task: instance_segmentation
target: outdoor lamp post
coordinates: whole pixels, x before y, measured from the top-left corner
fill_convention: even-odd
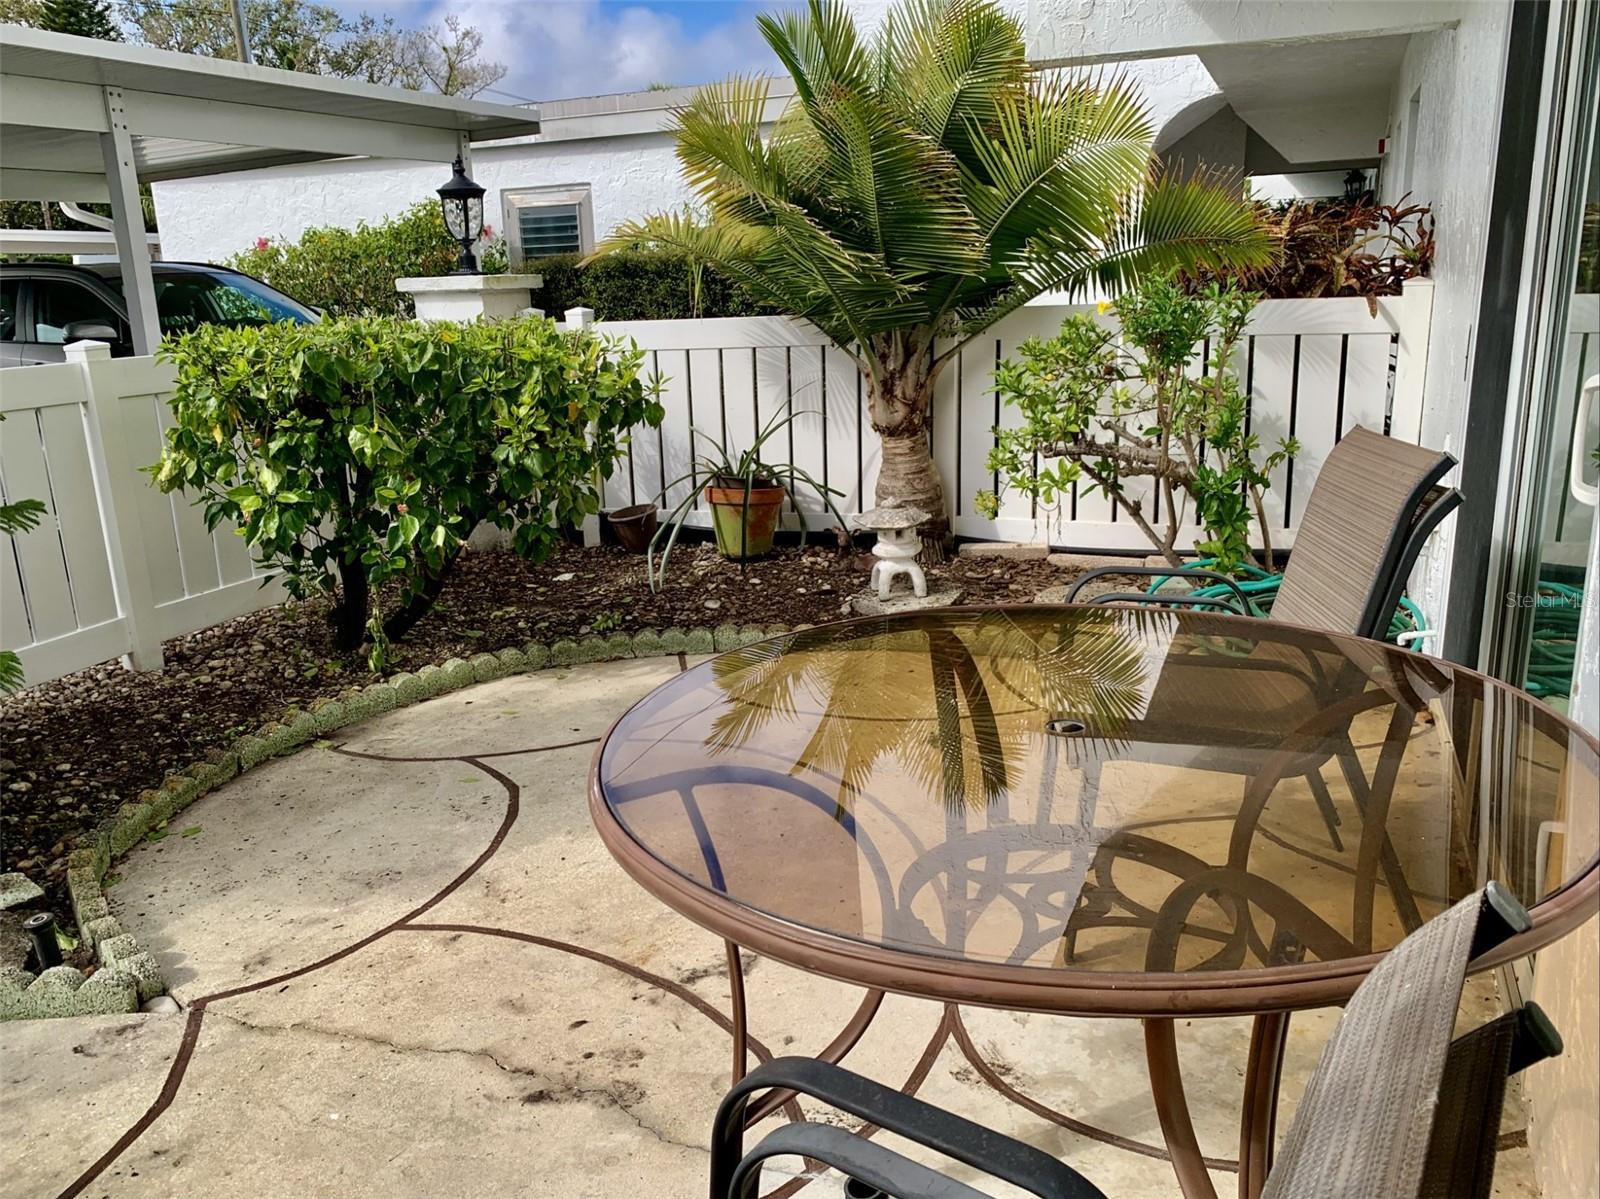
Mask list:
[[[482,199],[486,191],[465,174],[462,160],[459,156],[454,160],[452,178],[438,192],[448,233],[462,246],[455,275],[473,275],[481,273],[472,247],[481,234],[484,226]]]
[[[1344,178],[1343,182],[1345,197],[1348,201],[1354,202],[1360,199],[1367,190],[1367,179],[1365,171],[1358,168],[1352,168]]]

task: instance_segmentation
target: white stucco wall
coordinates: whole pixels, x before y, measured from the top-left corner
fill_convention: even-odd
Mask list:
[[[380,220],[423,200],[435,200],[435,191],[450,175],[440,164],[354,159],[221,175],[153,185],[164,258],[216,262],[253,245],[258,237],[295,240],[308,228]],[[689,199],[668,134],[660,133],[611,138],[478,148],[474,151],[473,178],[486,188],[486,221],[498,230],[502,223],[500,196],[501,190],[579,183],[591,185],[595,233],[602,237],[622,219],[679,206]]]
[[[1463,5],[1457,27],[1412,35],[1392,97],[1389,135],[1394,143],[1384,164],[1380,198],[1387,203],[1397,203],[1409,185],[1412,201],[1431,205],[1436,223],[1435,298],[1422,427],[1422,443],[1461,455],[1466,419],[1472,352],[1484,271],[1488,213],[1497,145],[1510,6],[1495,4]],[[1412,580],[1412,590],[1433,622],[1442,622],[1453,520],[1432,540]],[[1462,480],[1462,486],[1492,486],[1492,480]]]
[[[259,238],[296,240],[307,228],[379,221],[433,195],[450,174],[441,164],[371,159],[349,159],[153,184],[164,258],[218,262],[251,246]],[[528,142],[475,148],[471,175],[486,188],[486,221],[498,230],[502,224],[501,190],[579,184],[591,187],[594,234],[602,239],[622,220],[679,207],[690,200],[668,132]],[[1130,63],[1125,73],[1143,90],[1156,130],[1200,100],[1217,95],[1214,83],[1196,57]]]

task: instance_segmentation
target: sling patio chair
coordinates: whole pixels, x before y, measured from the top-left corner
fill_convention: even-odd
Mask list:
[[[1270,615],[1273,621],[1381,640],[1415,561],[1434,530],[1461,502],[1460,492],[1440,482],[1455,465],[1454,457],[1355,426],[1329,452],[1312,491]],[[1396,720],[1425,708],[1407,675],[1429,673],[1421,655],[1402,672],[1384,650],[1364,653],[1352,643],[1341,655],[1315,655],[1269,638],[1258,641],[1222,684],[1202,657],[1169,659],[1143,717],[1122,730],[1126,745],[1121,757],[1250,776],[1259,761],[1258,751],[1277,747],[1286,712],[1301,712],[1311,721],[1355,674],[1376,675],[1375,685],[1396,695]],[[1335,762],[1363,818],[1374,804],[1373,788],[1348,729],[1326,729],[1319,752],[1306,754],[1302,774],[1322,817],[1330,846],[1342,853],[1341,817],[1322,770]],[[1115,860],[1124,856],[1153,863],[1151,838],[1113,835],[1103,843],[1064,938],[1066,960],[1073,960],[1079,935],[1093,927],[1126,923],[1126,899],[1109,880]],[[1227,599],[1168,593],[1116,592],[1095,596],[1089,603],[1210,610],[1229,615],[1252,615],[1248,599],[1236,587]],[[1087,572],[1066,596],[1072,603],[1091,579],[1116,574],[1163,576],[1209,585],[1232,581],[1210,571],[1115,567]],[[1421,922],[1392,847],[1385,841],[1382,868],[1409,930]],[[1091,756],[1081,763],[1085,779],[1085,820],[1092,820],[1104,762]],[[1219,641],[1228,632],[1218,621]]]
[[[1408,936],[1382,959],[1352,996],[1320,1058],[1264,1185],[1262,1199],[1488,1199],[1508,1076],[1562,1051],[1561,1040],[1541,1010],[1529,1003],[1453,1039],[1463,985],[1473,961],[1532,924],[1525,908],[1493,881]],[[1105,1193],[1071,1167],[1033,1147],[833,1064],[788,1056],[758,1067],[725,1095],[713,1123],[709,1177],[711,1199],[754,1199],[764,1163],[779,1156],[798,1156],[847,1176],[846,1194],[857,1199],[984,1199],[975,1187],[838,1125],[803,1121],[780,1126],[747,1152],[743,1148],[746,1106],[754,1095],[772,1088],[795,1091],[1042,1199],[1105,1199]]]
[[[1352,428],[1328,454],[1308,500],[1271,612],[1273,620],[1382,640],[1409,575],[1425,543],[1441,521],[1461,504],[1460,491],[1442,486],[1441,480],[1456,464],[1454,456],[1387,437],[1358,425]],[[1131,603],[1214,608],[1251,615],[1249,599],[1235,585],[1227,600],[1160,592],[1114,592],[1095,597],[1093,603]],[[1127,567],[1118,565],[1091,570],[1076,580],[1066,599],[1073,603],[1086,584],[1099,577],[1121,575],[1171,578],[1227,587],[1233,581],[1213,571],[1164,567]]]

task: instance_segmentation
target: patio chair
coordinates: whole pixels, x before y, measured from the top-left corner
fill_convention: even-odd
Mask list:
[[[1562,1050],[1560,1038],[1542,1012],[1531,1003],[1452,1040],[1462,989],[1472,961],[1531,925],[1527,911],[1500,885],[1492,883],[1419,929],[1384,957],[1351,998],[1311,1077],[1264,1187],[1262,1199],[1486,1199],[1490,1191],[1507,1077]],[[752,1095],[772,1087],[796,1091],[1045,1199],[1104,1199],[1104,1191],[1049,1154],[835,1065],[791,1056],[760,1066],[728,1092],[718,1109],[711,1134],[710,1199],[753,1199],[764,1162],[791,1154],[840,1170],[851,1180],[846,1195],[900,1199],[980,1199],[983,1192],[837,1125],[803,1122],[778,1127],[748,1152],[743,1149],[745,1108]]]
[[[1456,463],[1451,455],[1392,439],[1357,425],[1330,451],[1312,491],[1270,615],[1274,621],[1381,639],[1420,551],[1440,522],[1462,502],[1460,492],[1439,482]],[[1254,752],[1279,740],[1285,711],[1315,715],[1346,676],[1385,667],[1383,662],[1318,661],[1285,645],[1263,643],[1222,684],[1203,659],[1170,661],[1142,719],[1123,730],[1129,757],[1249,776],[1259,764]],[[1339,812],[1321,772],[1328,761],[1336,761],[1364,817],[1373,803],[1372,789],[1350,737],[1329,731],[1324,755],[1307,757],[1303,773],[1335,851],[1343,851]],[[1098,925],[1120,923],[1121,897],[1103,881],[1109,869],[1094,869],[1064,939],[1068,961],[1074,956],[1078,934]],[[1201,608],[1250,615],[1248,599],[1235,587],[1226,599],[1162,593],[1113,592],[1087,602]],[[1092,571],[1079,578],[1066,598],[1071,603],[1092,578],[1118,573],[1186,578],[1200,585],[1232,582],[1212,571],[1116,567]],[[1383,868],[1408,929],[1421,922],[1394,851],[1385,838]],[[1084,762],[1088,805],[1098,793],[1101,761]],[[1391,677],[1388,684],[1407,705],[1420,707],[1404,678]],[[1104,868],[1123,851],[1113,836],[1096,860]],[[1204,686],[1207,703],[1194,702],[1198,688]]]
[[[1439,523],[1462,502],[1458,489],[1442,487],[1440,480],[1457,462],[1451,455],[1386,437],[1358,425],[1347,432],[1326,458],[1307,503],[1272,609],[1273,620],[1382,639],[1419,552]],[[1095,597],[1092,603],[1133,603],[1216,608],[1250,614],[1246,596],[1235,587],[1228,600],[1159,593],[1115,592]],[[1232,582],[1214,572],[1190,569],[1114,566],[1090,571],[1076,580],[1066,599],[1072,603],[1090,580],[1111,574],[1188,579],[1204,585]]]

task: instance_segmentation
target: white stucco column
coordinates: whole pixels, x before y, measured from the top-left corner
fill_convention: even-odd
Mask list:
[[[417,319],[466,321],[482,318],[506,318],[518,316],[534,306],[532,292],[542,287],[542,276],[535,274],[500,274],[496,275],[450,275],[433,277],[396,279],[396,290],[413,295]]]

